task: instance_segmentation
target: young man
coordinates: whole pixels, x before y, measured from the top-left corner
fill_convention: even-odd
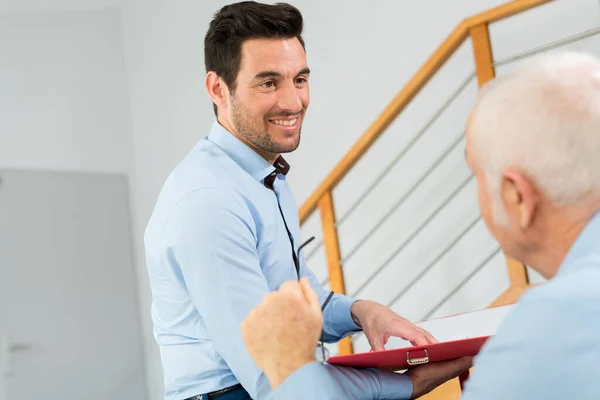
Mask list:
[[[476,360],[474,374],[466,384],[463,400],[574,399],[592,400],[600,397],[600,314],[600,62],[589,55],[566,53],[543,57],[505,77],[496,79],[482,91],[467,128],[467,159],[477,179],[482,217],[507,256],[520,260],[551,280],[547,284],[528,290],[494,337],[489,340]],[[285,282],[280,291],[268,295],[261,306],[255,309],[243,324],[243,333],[250,352],[276,389],[275,398],[289,400],[311,398],[316,384],[323,400],[343,398],[344,383],[324,373],[328,367],[313,362],[314,337],[318,335],[321,318],[318,301],[307,282],[300,283]],[[282,305],[295,308],[294,315],[282,313]],[[422,370],[413,369],[410,374],[423,374]],[[293,342],[294,351],[286,351]]]
[[[166,399],[175,400],[207,398],[236,399],[268,399],[273,396],[270,383],[249,355],[240,332],[240,323],[265,296],[286,281],[306,277],[323,303],[328,294],[321,289],[298,249],[302,242],[296,205],[286,179],[289,166],[280,154],[295,151],[299,144],[302,124],[310,101],[308,67],[302,34],[303,18],[296,8],[287,4],[268,5],[251,2],[242,2],[223,7],[214,17],[205,38],[206,89],[214,104],[216,119],[210,131],[175,169],[166,181],[146,230],[145,240],[148,268],[153,296],[152,314],[163,363]],[[324,340],[332,342],[363,329],[374,349],[381,349],[390,336],[398,336],[419,344],[435,342],[431,335],[379,304],[335,294],[324,311]],[[375,398],[386,392],[409,397],[413,383],[408,376],[371,371],[352,373],[344,379],[354,386],[352,397]]]

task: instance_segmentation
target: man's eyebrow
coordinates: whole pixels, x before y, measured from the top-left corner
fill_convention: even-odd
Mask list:
[[[281,78],[281,74],[275,71],[270,71],[266,70],[268,71],[263,71],[256,74],[254,77],[255,80],[258,80],[266,78]],[[311,70],[307,67],[299,71],[297,75],[295,76],[302,75],[309,75]]]
[[[281,76],[281,74],[277,72],[273,71],[264,71],[257,73],[254,77],[254,79],[275,78],[280,78]]]
[[[300,75],[309,75],[311,71],[310,70],[307,66],[306,68],[303,68],[297,75],[297,76]]]

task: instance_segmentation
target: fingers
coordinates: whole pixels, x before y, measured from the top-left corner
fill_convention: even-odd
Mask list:
[[[420,333],[416,333],[414,337],[414,339],[410,340],[411,344],[414,346],[421,346],[429,344],[427,340],[424,335]]]
[[[316,292],[312,288],[309,281],[307,277],[303,277],[300,282],[292,281],[287,281],[282,284],[279,289],[278,292],[282,294],[290,294],[297,298],[306,302],[315,310],[319,310],[320,314],[320,304],[318,296]]]
[[[449,361],[417,366],[408,370],[406,373],[413,381],[413,396],[410,398],[417,398],[429,392],[441,384],[458,376],[469,369],[472,365],[473,357],[464,357],[459,359]]]
[[[470,356],[466,356],[455,360],[452,360],[456,363],[456,367],[464,371],[472,367],[473,365],[473,361],[474,357]]]
[[[280,286],[279,291],[280,293],[289,294],[291,294],[300,299],[304,300],[305,298],[303,291],[300,285],[295,281],[286,281]]]
[[[370,343],[372,351],[380,351],[385,350],[384,344],[382,340],[381,341],[378,337],[371,340]]]
[[[454,360],[437,363],[438,370],[437,372],[438,376],[445,380],[451,379],[458,376],[465,371],[472,367],[473,357],[464,357]]]
[[[385,350],[385,346],[387,343],[390,336],[388,335],[378,335],[368,338],[368,339],[371,346],[371,351],[380,351]]]
[[[423,330],[424,333],[427,340],[428,340],[429,344],[432,344],[439,343],[439,342],[432,334],[425,330]]]
[[[415,326],[415,328],[407,333],[404,339],[410,341],[412,345],[417,346],[421,346],[423,345],[439,343],[439,341],[433,337],[430,333],[420,328]]]
[[[438,342],[430,333],[414,324],[404,318],[396,318],[394,321],[392,330],[390,332],[392,336],[399,337],[410,342],[414,346],[419,346],[438,343]]]
[[[311,286],[308,278],[304,277],[300,281],[300,286],[303,293],[304,297],[311,306],[314,312],[321,314],[320,302],[317,294]]]
[[[321,317],[322,315],[319,298],[317,294],[310,285],[310,281],[305,276],[299,282],[293,281],[287,281],[282,284],[277,292],[273,292],[272,295],[277,296],[293,296],[294,301],[298,301],[309,306],[310,307],[310,311],[313,315]]]
[[[414,345],[418,345],[416,346],[431,344],[439,343],[430,333],[420,328],[418,328],[416,333],[415,333],[413,346]]]
[[[405,340],[406,340],[410,341],[413,346],[420,346],[430,344],[432,343],[424,331],[419,328],[417,328],[408,332],[405,336]]]

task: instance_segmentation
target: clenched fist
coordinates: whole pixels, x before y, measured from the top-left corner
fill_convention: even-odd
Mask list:
[[[317,294],[311,287],[307,278],[302,278],[300,283],[289,281],[282,284],[279,290],[271,293],[265,297],[260,305],[252,310],[241,326],[242,335],[249,352],[255,362],[268,378],[273,389],[277,388],[289,375],[306,364],[315,361],[315,350],[322,330],[323,318]]]

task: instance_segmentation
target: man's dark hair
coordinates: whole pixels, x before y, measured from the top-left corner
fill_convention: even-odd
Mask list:
[[[252,39],[284,39],[296,37],[304,48],[305,44],[301,35],[303,28],[303,16],[297,8],[287,3],[277,3],[273,5],[259,3],[252,1],[244,1],[225,6],[218,11],[211,22],[204,40],[204,55],[206,72],[213,71],[224,80],[229,89],[233,93],[236,87],[236,80],[241,64],[241,51],[243,42]],[[217,107],[214,103],[215,116],[217,113]]]

